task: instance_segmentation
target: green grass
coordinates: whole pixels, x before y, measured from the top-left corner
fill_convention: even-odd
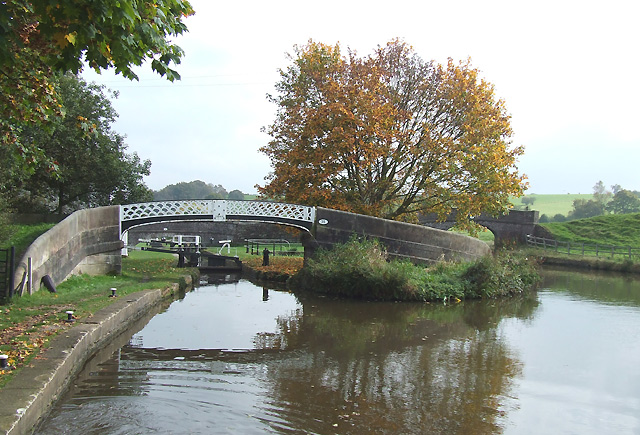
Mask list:
[[[48,224],[42,223],[40,224],[23,225],[15,224],[10,226],[10,232],[11,234],[7,243],[3,248],[7,248],[11,246],[15,246],[15,251],[16,261],[18,261],[33,241],[35,241],[39,236],[47,231],[55,225],[54,223]]]
[[[490,230],[486,229],[479,231],[475,236],[467,231],[462,231],[454,229],[447,230],[453,232],[460,234],[476,238],[492,246],[493,246],[495,240],[495,236]]]
[[[544,252],[544,257],[562,259],[573,258],[580,262],[581,267],[629,272],[640,272],[640,218],[640,213],[621,215],[607,215],[565,222],[541,224],[550,231],[557,243],[546,244],[528,248],[532,255]]]
[[[593,198],[593,194],[544,194],[538,195],[534,194],[530,194],[525,196],[532,196],[536,198],[530,209],[539,211],[540,215],[545,214],[551,218],[557,214],[561,214],[565,216],[573,209],[573,201],[577,199],[584,199],[588,200]],[[515,206],[522,206],[522,198],[512,198],[511,201]]]
[[[225,247],[222,251],[222,255],[229,255],[233,256],[237,255],[241,261],[254,257],[261,257],[263,253],[257,254],[251,254],[251,250],[247,253],[246,245],[232,245],[230,254],[227,253],[227,248]],[[281,250],[285,251],[289,249],[293,250],[297,253],[293,256],[304,256],[304,246],[300,243],[292,243],[288,246],[276,246],[276,257],[280,254]],[[221,249],[218,247],[208,247],[206,251],[217,254]],[[260,253],[266,246],[271,252],[274,247],[265,245],[260,247]]]
[[[628,246],[640,248],[640,213],[632,213],[634,214],[616,215],[605,215],[596,217],[565,222],[541,224],[548,229],[557,240],[570,242],[622,246]]]

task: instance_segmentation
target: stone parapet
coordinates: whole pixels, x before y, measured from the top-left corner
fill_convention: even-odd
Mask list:
[[[44,276],[48,275],[56,286],[72,273],[104,274],[121,272],[121,261],[120,250],[122,246],[120,239],[119,206],[108,206],[76,211],[34,241],[17,264],[14,276],[18,291],[37,291]],[[32,288],[28,289],[28,272],[29,258],[31,263],[31,276]]]
[[[377,239],[385,245],[391,257],[406,258],[418,263],[431,263],[444,260],[449,261],[466,261],[489,255],[491,250],[487,244],[477,239],[470,237],[429,227],[340,211],[318,207],[316,212],[317,222],[314,235],[317,246],[330,248],[337,243],[343,243],[349,240],[353,235]],[[313,248],[307,243],[306,249]]]

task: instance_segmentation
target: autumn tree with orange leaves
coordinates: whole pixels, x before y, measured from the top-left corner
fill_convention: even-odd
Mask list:
[[[415,221],[419,213],[435,212],[442,218],[456,208],[460,227],[471,227],[470,217],[481,213],[502,214],[509,207],[509,195],[521,195],[526,184],[524,176],[518,174],[516,160],[523,152],[523,147],[510,147],[512,131],[504,102],[495,98],[493,85],[480,78],[478,70],[471,67],[470,61],[455,63],[450,59],[446,66],[424,61],[404,42],[395,39],[366,57],[359,57],[351,49],[343,56],[338,45],[331,46],[311,41],[306,45],[295,47],[290,66],[280,71],[281,79],[276,85],[276,94],[268,97],[278,106],[275,122],[265,130],[273,139],[260,150],[270,158],[273,170],[266,179],[267,185],[257,187],[262,195],[290,202],[331,208],[398,220]]]

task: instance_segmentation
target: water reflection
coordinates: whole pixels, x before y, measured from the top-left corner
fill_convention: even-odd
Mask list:
[[[452,306],[409,304],[350,302],[303,298],[303,317],[294,323],[303,324],[295,338],[305,343],[306,353],[274,364],[269,372],[269,405],[289,422],[300,422],[298,429],[316,433],[327,433],[329,423],[343,433],[492,433],[499,429],[495,418],[501,415],[500,398],[508,393],[511,378],[520,371],[520,363],[511,356],[506,345],[497,338],[495,324],[506,316],[531,316],[537,304],[534,296],[526,298],[478,303],[463,303]]]
[[[551,401],[557,410],[568,409],[581,399],[567,390],[627,398],[625,410],[612,414],[627,418],[640,408],[640,396],[628,392],[640,385],[639,375],[630,373],[640,358],[640,350],[629,353],[623,345],[582,323],[589,322],[601,329],[608,316],[593,322],[593,311],[602,318],[599,301],[633,306],[637,289],[617,290],[612,282],[610,296],[600,287],[594,291],[583,278],[550,271],[543,291],[516,298],[455,304],[373,303],[338,300],[269,289],[246,281],[219,283],[198,289],[151,319],[140,332],[133,330],[130,340],[108,356],[90,362],[67,396],[37,432],[132,433],[310,433],[314,434],[423,433],[487,434],[504,432],[541,431],[546,427],[535,422],[542,409],[553,426],[571,432],[596,433],[587,426],[553,420],[544,395],[565,386],[560,400]],[[581,377],[573,379],[579,360],[593,373],[601,370],[591,355],[577,352],[589,349],[588,343],[603,346],[600,340],[608,340],[607,354],[629,359],[623,365],[607,360],[625,380],[619,388],[611,386],[597,390]],[[636,313],[628,313],[620,328],[640,327]],[[630,345],[640,345],[640,331],[629,337]],[[633,419],[617,428],[633,428]],[[557,364],[573,366],[569,369],[558,369]],[[588,308],[578,302],[588,298]],[[592,337],[580,336],[580,328]],[[624,402],[617,399],[604,404]],[[605,314],[620,317],[619,312]]]
[[[576,298],[618,305],[627,305],[640,307],[640,285],[637,275],[587,271],[569,271],[565,269],[547,268],[544,275],[544,287],[554,291],[569,294]]]

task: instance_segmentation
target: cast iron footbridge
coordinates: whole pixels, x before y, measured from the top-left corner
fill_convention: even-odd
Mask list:
[[[315,222],[316,214],[316,208],[307,206],[275,202],[259,201],[219,200],[173,200],[144,203],[129,204],[120,206],[120,227],[121,237],[126,247],[128,240],[127,232],[132,227],[151,223],[173,221],[205,221],[214,222],[237,221],[249,221],[282,224],[297,227],[310,232]]]

